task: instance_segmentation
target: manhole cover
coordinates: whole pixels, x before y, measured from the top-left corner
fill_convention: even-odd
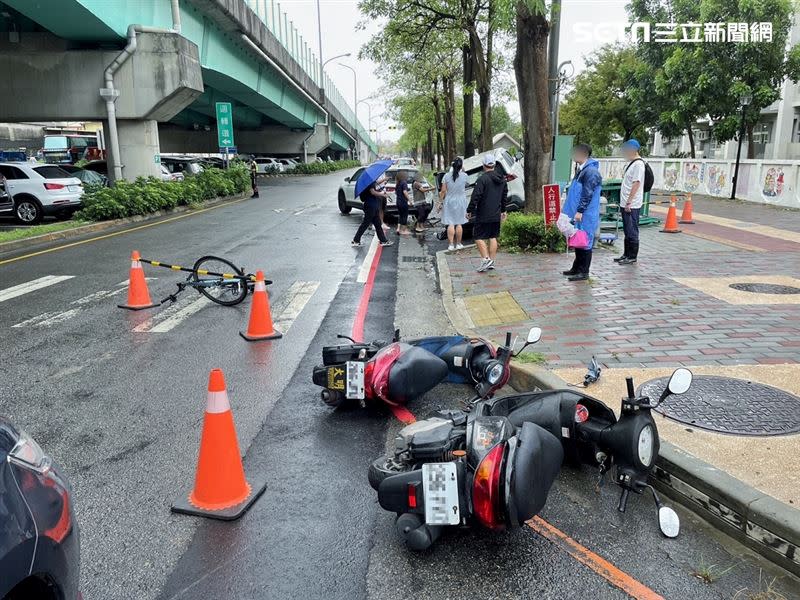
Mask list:
[[[800,432],[800,398],[782,390],[767,385],[734,378],[715,376],[695,376],[690,389],[686,394],[670,396],[656,410],[666,417],[690,426],[720,433],[751,436],[763,436],[782,435]],[[637,393],[657,399],[666,386],[669,377],[664,377],[644,382]]]
[[[781,295],[785,295],[800,294],[800,288],[784,285],[765,283],[734,283],[729,285],[729,287],[736,290],[755,293]]]
[[[423,256],[403,256],[402,258],[402,262],[425,262],[427,261],[427,257]]]

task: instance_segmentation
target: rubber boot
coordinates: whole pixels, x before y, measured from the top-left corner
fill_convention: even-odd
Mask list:
[[[592,251],[590,250],[576,249],[576,258],[577,264],[576,273],[568,277],[568,281],[581,281],[589,279],[589,273],[592,255]]]
[[[574,251],[574,255],[575,255],[572,267],[568,270],[562,271],[562,275],[569,277],[578,274],[580,271],[581,262],[580,255],[581,250],[577,249]]]

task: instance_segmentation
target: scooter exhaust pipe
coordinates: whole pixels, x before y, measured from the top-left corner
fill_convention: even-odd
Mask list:
[[[422,551],[427,549],[437,540],[441,533],[441,527],[437,526],[426,525],[420,515],[407,513],[398,516],[395,524],[397,533],[403,540],[408,548],[414,551]]]

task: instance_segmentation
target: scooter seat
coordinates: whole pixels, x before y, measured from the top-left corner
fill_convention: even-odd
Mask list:
[[[513,467],[514,473],[511,485],[513,489],[511,497],[507,499],[509,519],[520,525],[541,511],[545,504],[549,490],[561,469],[563,458],[563,448],[558,438],[548,431],[531,422],[525,422],[517,432],[518,445],[514,454]]]
[[[389,375],[389,397],[392,402],[403,403],[422,395],[444,380],[448,374],[448,367],[445,361],[425,349],[413,346],[401,354],[392,366]]]

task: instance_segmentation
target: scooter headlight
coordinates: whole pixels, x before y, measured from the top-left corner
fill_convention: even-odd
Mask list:
[[[504,367],[502,363],[496,362],[489,365],[486,372],[486,379],[489,384],[494,385],[498,383],[503,375],[504,371]]]

